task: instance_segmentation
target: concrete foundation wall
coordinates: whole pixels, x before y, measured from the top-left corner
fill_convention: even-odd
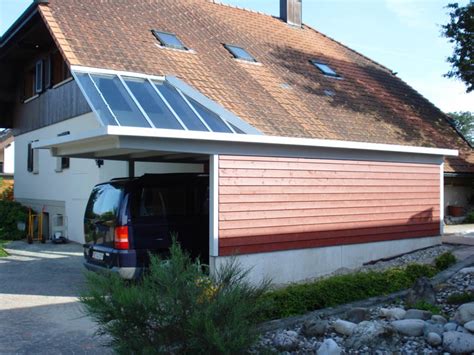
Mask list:
[[[249,276],[252,283],[257,283],[265,278],[270,278],[273,284],[279,285],[316,278],[332,273],[341,268],[355,268],[360,266],[364,263],[401,254],[423,248],[440,244],[441,236],[409,239],[371,243],[302,249],[251,254],[234,256],[239,263],[246,269],[251,269]],[[223,256],[210,258],[211,270],[215,270],[230,260],[233,256]]]

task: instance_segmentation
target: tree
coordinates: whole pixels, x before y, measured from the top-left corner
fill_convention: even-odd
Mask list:
[[[460,7],[457,3],[448,4],[447,8],[450,9],[450,22],[446,25],[442,26],[442,34],[449,39],[449,42],[454,44],[454,54],[446,59],[452,65],[451,70],[444,76],[458,78],[466,84],[468,93],[474,90],[474,14],[474,3],[471,2],[464,7]]]
[[[464,112],[456,112],[448,113],[448,115],[452,120],[453,125],[458,131],[462,133],[465,138],[472,144],[474,144],[474,113],[466,111]]]

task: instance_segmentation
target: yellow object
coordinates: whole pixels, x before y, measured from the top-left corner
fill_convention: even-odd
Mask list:
[[[34,241],[39,241],[43,243],[45,243],[45,239],[43,235],[43,213],[41,212],[36,214],[34,214],[30,207],[29,211],[28,220],[28,228],[27,239],[30,244]],[[35,236],[35,222],[37,225],[37,233]]]

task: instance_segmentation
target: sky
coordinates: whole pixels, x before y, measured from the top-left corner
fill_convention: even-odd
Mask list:
[[[445,112],[462,111],[474,111],[474,93],[466,94],[464,85],[460,80],[442,77],[451,67],[445,60],[452,52],[452,46],[447,39],[441,36],[441,25],[447,23],[449,19],[445,6],[453,0],[308,0],[303,0],[303,22],[398,73],[399,77],[410,85]],[[5,31],[31,2],[31,0],[0,0],[0,35]],[[225,3],[279,16],[279,0],[220,0]],[[469,0],[458,0],[459,5],[466,5]]]

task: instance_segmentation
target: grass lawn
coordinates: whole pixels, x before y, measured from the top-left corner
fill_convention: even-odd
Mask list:
[[[4,246],[9,242],[7,241],[0,241],[0,257],[5,257],[9,255],[4,249]]]

